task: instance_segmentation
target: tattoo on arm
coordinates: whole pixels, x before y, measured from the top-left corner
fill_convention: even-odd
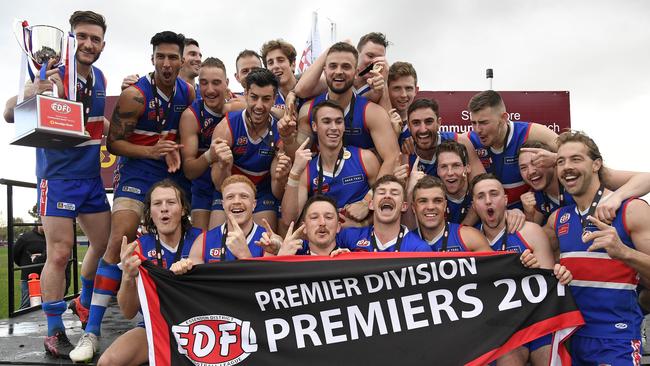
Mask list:
[[[108,138],[108,142],[114,142],[118,140],[124,140],[129,137],[134,129],[137,122],[136,118],[136,113],[132,111],[121,111],[118,103],[115,108],[111,120]]]

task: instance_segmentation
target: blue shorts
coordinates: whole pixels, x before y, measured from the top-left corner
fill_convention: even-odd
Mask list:
[[[262,192],[258,191],[256,197],[256,205],[253,213],[261,212],[266,211],[272,211],[277,214],[280,202],[276,199],[272,192]],[[222,200],[222,196],[221,192],[215,191],[213,195],[212,210],[223,211]]]
[[[114,198],[124,197],[136,200],[142,202],[144,202],[146,194],[152,185],[165,178],[143,172],[140,174],[126,174],[116,171],[114,181],[115,190],[114,191]]]
[[[39,215],[44,216],[53,216],[75,218],[80,214],[110,211],[110,206],[105,191],[101,177],[85,179],[38,179],[38,201]]]
[[[552,334],[548,334],[548,335],[543,336],[525,344],[524,343],[524,347],[528,348],[529,352],[531,353],[540,348],[552,344]]]
[[[208,190],[196,188],[193,184],[192,188],[191,201],[191,210],[197,209],[211,211],[213,204],[213,200],[214,190]]]
[[[579,336],[574,335],[570,339],[570,351],[573,365],[602,365],[602,364],[615,366],[624,365],[640,365],[642,352],[640,340],[596,338]]]
[[[181,168],[178,171],[172,174],[170,178],[180,186],[186,198],[191,205],[193,197],[192,192],[192,188],[193,184],[190,180],[186,178]]]

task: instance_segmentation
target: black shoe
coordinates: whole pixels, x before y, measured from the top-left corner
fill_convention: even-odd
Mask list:
[[[69,354],[74,348],[64,331],[59,331],[53,336],[46,336],[44,341],[44,345],[46,353],[52,357],[69,359]]]

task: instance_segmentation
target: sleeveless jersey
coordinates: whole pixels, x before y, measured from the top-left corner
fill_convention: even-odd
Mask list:
[[[419,163],[419,170],[423,171],[425,174],[437,177],[437,164],[435,154],[431,160],[427,160],[420,158]],[[436,147],[444,141],[448,140],[452,140],[457,141],[457,133],[453,132],[438,132],[438,136],[436,140]],[[408,158],[409,169],[412,169],[416,159],[418,155],[414,154],[410,154]]]
[[[586,251],[593,242],[583,243],[581,217],[576,205],[558,208],[555,224],[555,232],[559,241],[560,263],[566,266],[573,274],[573,281],[568,285],[585,320],[586,324],[576,332],[576,335],[599,338],[628,339],[640,339],[640,331],[642,316],[637,300],[636,288],[638,283],[638,275],[635,270],[622,262],[611,258],[603,248],[592,252]],[[629,235],[625,222],[626,208],[631,200],[626,200],[620,207],[612,224],[624,244],[631,248],[636,248]],[[587,226],[587,231],[594,227]]]
[[[271,186],[270,168],[275,152],[272,146],[277,146],[279,139],[279,135],[277,129],[277,121],[272,116],[271,127],[272,132],[268,132],[264,137],[253,140],[249,135],[244,118],[246,110],[230,112],[226,116],[226,121],[230,131],[232,140],[232,152],[234,160],[232,170],[232,174],[242,174],[249,178],[257,187],[258,193],[263,192],[270,192]],[[270,143],[273,138],[273,144]]]
[[[534,192],[536,203],[536,207],[544,216],[544,223],[548,217],[549,217],[551,213],[560,207],[560,202],[554,198],[548,195],[542,191],[536,191]],[[563,206],[573,205],[575,202],[573,198],[570,194],[563,190],[561,190],[563,195]]]
[[[469,251],[462,239],[460,233],[461,225],[453,223],[448,223],[449,233],[446,252],[465,252]],[[407,234],[408,240],[418,240],[427,243],[433,252],[438,252],[442,251],[444,234],[441,233],[439,238],[434,238],[434,241],[430,242],[426,241],[420,234],[420,229],[412,231]]]
[[[363,164],[361,157],[361,149],[351,146],[345,148],[342,161],[339,166],[338,171],[334,176],[324,171],[322,186],[322,194],[336,199],[338,208],[342,208],[347,204],[359,201],[366,195],[370,188],[368,181],[368,175]],[[318,192],[318,162],[321,156],[318,155],[310,161],[307,167],[307,174],[309,181],[308,196],[312,196]]]
[[[521,195],[529,190],[529,186],[524,182],[521,176],[518,164],[518,152],[520,147],[527,139],[532,124],[527,122],[514,122],[508,121],[509,127],[509,132],[506,145],[504,151],[496,152],[491,148],[483,145],[475,131],[469,131],[468,136],[473,145],[480,160],[488,173],[492,173],[501,181],[508,196],[508,208],[516,208],[523,209],[520,199]]]
[[[145,101],[145,108],[143,114],[138,120],[134,130],[127,140],[131,143],[144,146],[153,146],[162,138],[169,140],[176,140],[181,113],[190,105],[190,86],[183,80],[177,77],[170,111],[168,108],[170,99],[158,90],[156,90],[158,97],[161,123],[165,114],[167,117],[166,122],[159,132],[156,116],[156,105],[153,94],[150,75],[143,76],[133,85],[142,95]],[[164,159],[144,159],[120,157],[120,174],[131,174],[140,175],[144,173],[161,177],[168,176],[167,165]]]
[[[151,261],[157,264],[157,253],[155,236],[151,234],[146,234],[137,239],[138,244],[141,254]],[[204,231],[198,228],[191,228],[185,235],[183,242],[181,257],[179,258],[188,258],[192,245],[196,239],[196,238]],[[170,250],[164,246],[162,246],[162,260],[164,268],[169,269],[173,263],[177,252]]]
[[[275,101],[274,108],[279,109],[285,110],[286,108],[286,103],[285,98],[279,90]],[[306,100],[302,98],[300,98],[296,96],[296,100],[297,104],[296,107],[296,111],[299,111],[302,106],[305,102]]]
[[[489,243],[494,251],[501,251],[517,253],[523,253],[527,249],[533,250],[532,248],[523,237],[519,231],[512,233],[506,232],[505,228],[502,233],[496,237]],[[506,240],[505,249],[502,240],[503,235],[507,235]]]
[[[464,199],[457,200],[447,195],[447,213],[446,220],[451,223],[461,224],[462,221],[465,217],[470,209],[472,205],[472,196],[469,191],[463,198]]]
[[[366,125],[366,109],[369,103],[368,99],[362,96],[356,96],[354,100],[354,108],[348,106],[345,110],[345,129],[344,138],[347,145],[367,149],[373,149],[375,146],[370,133]],[[312,100],[309,106],[308,117],[310,124],[313,122],[313,118],[312,111],[315,106],[328,99],[328,93],[323,93]],[[348,115],[351,109],[353,109],[353,116],[351,116],[351,121],[349,121],[350,117]],[[317,140],[315,135],[313,141],[317,141]]]
[[[90,136],[90,140],[84,142],[74,147],[62,149],[56,149],[36,148],[36,177],[43,179],[88,179],[100,176],[100,149],[104,126],[104,113],[106,93],[106,81],[104,75],[98,68],[91,66],[91,73],[92,83],[90,109],[86,122],[85,127]],[[86,80],[78,75],[77,86],[78,96],[86,87]],[[58,70],[62,80],[65,73],[65,66],[60,66]]]
[[[204,263],[211,263],[221,261],[221,255],[223,250],[225,250],[225,261],[238,260],[225,245],[224,231],[226,227],[226,223],[208,231],[204,237],[203,248],[203,257]],[[253,224],[253,228],[246,238],[250,252],[253,257],[262,257],[264,254],[264,250],[259,246],[255,244],[255,241],[259,241],[265,230],[256,224]]]
[[[340,248],[346,248],[353,252],[373,252],[374,248],[371,241],[372,240],[373,226],[367,226],[365,227],[351,227],[342,229],[337,236],[337,243]],[[407,241],[404,239],[408,233],[408,229],[404,226],[401,227],[404,232],[404,236],[401,241],[399,251],[402,252],[427,252],[432,251],[425,242],[419,242],[411,240]],[[397,249],[396,245],[397,241],[397,237],[386,243],[380,243],[375,236],[376,243],[380,252],[395,252]]]
[[[218,114],[208,108],[203,104],[203,100],[195,100],[189,108],[195,116],[199,131],[198,136],[198,148],[197,157],[198,157],[208,150],[211,143],[213,130],[222,119],[223,115]],[[192,181],[192,189],[207,190],[214,191],[214,185],[211,178],[211,169],[209,166],[202,175]]]

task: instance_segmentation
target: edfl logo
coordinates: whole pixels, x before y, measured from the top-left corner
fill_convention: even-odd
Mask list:
[[[51,104],[51,109],[56,112],[60,113],[67,114],[71,112],[71,108],[67,104],[57,103],[59,102],[55,102]]]

